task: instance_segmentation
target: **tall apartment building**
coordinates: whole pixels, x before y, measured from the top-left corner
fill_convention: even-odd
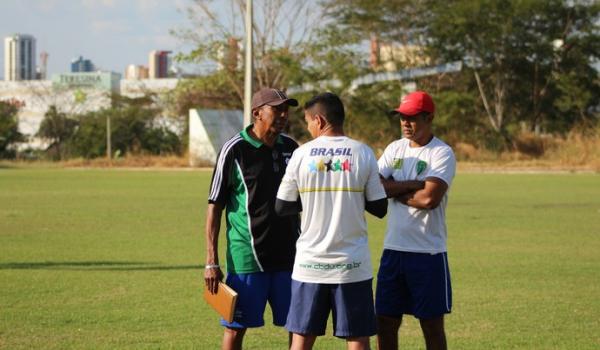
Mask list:
[[[159,51],[155,50],[150,52],[149,57],[149,67],[148,65],[149,73],[149,78],[152,79],[163,78],[167,78],[169,73],[170,63],[170,59],[169,55],[172,51]]]
[[[15,34],[9,37],[6,37],[4,43],[5,59],[4,76],[6,81],[33,80],[36,78],[36,41],[33,36],[25,34]]]
[[[92,72],[96,69],[95,68],[91,60],[87,59],[85,59],[81,56],[77,57],[79,58],[74,58],[71,62],[71,71],[72,73],[85,72]]]
[[[149,77],[149,70],[146,66],[140,65],[131,64],[127,66],[125,73],[125,79],[130,80],[148,79]]]

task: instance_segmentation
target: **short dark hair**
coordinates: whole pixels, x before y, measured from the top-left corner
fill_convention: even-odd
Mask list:
[[[315,107],[318,107],[318,112],[326,119],[328,123],[334,126],[342,126],[345,118],[344,106],[340,98],[336,94],[329,92],[321,93],[314,96],[304,104],[304,110],[307,111],[311,110]]]

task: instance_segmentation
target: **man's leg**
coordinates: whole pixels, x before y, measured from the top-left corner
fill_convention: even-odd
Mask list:
[[[370,337],[358,337],[354,338],[348,338],[346,339],[347,345],[347,349],[350,350],[370,350],[370,343],[369,341]]]
[[[398,350],[398,332],[401,325],[402,320],[402,316],[396,318],[385,316],[378,315],[377,318],[378,331],[377,338],[377,346],[379,350]]]
[[[409,277],[409,284],[415,303],[414,316],[420,320],[420,324],[424,335],[427,350],[447,349],[446,338],[444,328],[444,315],[451,312],[452,300],[452,291],[446,253],[431,254],[413,253],[410,261],[411,265]]]
[[[264,272],[256,272],[258,273],[238,274],[229,273],[225,282],[238,293],[237,303],[233,322],[230,323],[222,319],[220,323],[225,327],[222,346],[222,349],[230,349],[235,350],[242,349],[243,338],[246,332],[247,328],[260,327],[264,325],[263,316],[267,300],[268,282],[268,278]]]
[[[334,331],[334,336],[346,339],[347,349],[356,350],[370,350],[370,337],[377,333],[377,327],[373,300],[372,283],[372,279],[362,281],[338,284],[332,287],[334,303],[332,311]]]
[[[223,341],[222,346],[222,350],[241,350],[242,348],[243,338],[247,329],[245,328],[232,328],[226,327],[224,331]]]
[[[291,344],[290,350],[311,350],[316,340],[317,335],[307,335],[295,333],[293,333],[292,342],[292,346]]]
[[[285,326],[291,303],[291,271],[283,271],[279,272],[275,272],[269,273],[270,277],[270,283],[268,297],[268,301],[271,307],[273,319],[273,325],[282,327]],[[288,332],[288,348],[291,348],[293,336],[293,332]]]
[[[394,350],[398,349],[398,332],[401,325],[403,314],[409,313],[413,308],[413,303],[409,287],[408,288],[404,267],[405,252],[385,249],[382,255],[379,269],[376,294],[377,334],[377,347],[381,350]]]
[[[430,319],[421,319],[420,322],[423,332],[426,344],[426,350],[446,350],[447,348],[445,333],[444,328],[444,318],[445,317],[441,316],[436,318]]]
[[[312,349],[317,336],[325,334],[329,313],[331,308],[330,303],[330,287],[326,285],[314,283],[308,283],[292,280],[291,289],[291,303],[286,324],[286,329],[293,333],[291,349]]]

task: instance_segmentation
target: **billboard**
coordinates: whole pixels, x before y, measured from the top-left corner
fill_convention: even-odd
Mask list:
[[[115,92],[119,92],[120,88],[120,81],[121,75],[113,72],[80,72],[78,73],[71,73],[57,74],[53,75],[52,80],[53,86],[60,88],[66,88],[70,89],[75,88],[87,88]]]

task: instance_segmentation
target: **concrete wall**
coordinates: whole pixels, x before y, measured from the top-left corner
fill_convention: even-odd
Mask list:
[[[189,112],[189,161],[191,166],[195,166],[215,163],[218,153],[225,142],[243,129],[243,112],[239,110],[220,110],[198,109],[191,109]]]

